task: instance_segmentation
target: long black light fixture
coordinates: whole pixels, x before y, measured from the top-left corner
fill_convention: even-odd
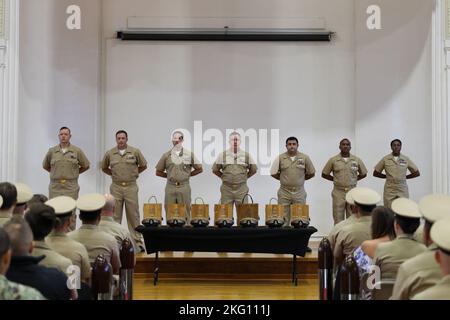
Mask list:
[[[335,32],[319,30],[321,31],[316,31],[297,29],[233,29],[226,27],[222,29],[151,29],[143,31],[121,31],[117,32],[117,38],[126,41],[326,41],[330,42]]]

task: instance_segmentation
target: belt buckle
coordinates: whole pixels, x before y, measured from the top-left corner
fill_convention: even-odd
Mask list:
[[[65,184],[67,181],[64,179],[60,180],[61,185],[62,184]]]
[[[122,182],[121,184],[123,187],[127,186],[127,183],[126,182]]]
[[[344,188],[344,191],[347,192],[351,189],[348,188]]]
[[[175,182],[175,184],[177,187],[181,185],[180,182]]]

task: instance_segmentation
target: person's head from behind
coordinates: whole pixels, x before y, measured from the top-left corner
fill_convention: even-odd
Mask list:
[[[104,195],[100,194],[89,194],[80,197],[77,201],[77,207],[80,212],[79,217],[83,224],[84,225],[97,225],[100,223],[102,210],[106,204],[106,200]]]
[[[391,207],[395,215],[395,232],[397,236],[405,234],[412,236],[416,231],[420,225],[420,220],[422,216],[419,210],[418,204],[411,200],[406,198],[397,198],[392,202]]]
[[[7,211],[12,213],[17,203],[17,191],[16,187],[12,184],[7,182],[2,182],[4,183],[0,183],[0,195],[2,196],[3,202],[2,206],[0,207],[0,211]]]
[[[55,212],[53,208],[44,204],[38,203],[32,205],[29,211],[25,214],[25,219],[28,223],[32,231],[34,237],[34,241],[44,241],[45,237],[52,231],[56,223],[56,217]]]
[[[381,200],[381,196],[375,191],[369,188],[361,187],[356,187],[350,191],[351,197],[355,204],[357,208],[356,213],[357,217],[362,217],[371,216],[372,212],[376,207],[377,203]]]
[[[395,214],[395,231],[397,235],[405,234],[408,235],[414,235],[414,234],[420,225],[420,218],[415,218],[405,217],[397,214],[396,216]]]
[[[437,245],[438,249],[435,253],[435,258],[440,266],[443,275],[446,276],[450,275],[450,218],[446,218],[435,222],[431,228],[430,234],[432,241]]]
[[[9,267],[11,258],[11,251],[9,235],[7,233],[1,226],[0,229],[0,275],[5,275]]]
[[[299,142],[297,138],[295,137],[289,137],[286,141],[286,146],[288,153],[293,154],[297,153],[299,146]]]
[[[106,202],[105,205],[102,210],[102,216],[108,217],[112,217],[114,215],[115,205],[115,199],[112,195],[108,194],[106,194],[105,197]]]
[[[44,204],[48,201],[48,197],[42,194],[34,194],[31,200],[29,201],[28,202],[28,206],[29,206],[36,203],[40,203]]]
[[[4,226],[4,230],[8,233],[11,244],[11,248],[12,256],[26,256],[30,255],[33,249],[33,234],[30,227],[24,218],[17,216],[13,216]]]
[[[387,236],[391,240],[395,239],[396,235],[395,234],[394,226],[395,216],[391,209],[383,206],[379,206],[372,211],[372,222],[371,227],[372,239],[378,239],[383,238]]]

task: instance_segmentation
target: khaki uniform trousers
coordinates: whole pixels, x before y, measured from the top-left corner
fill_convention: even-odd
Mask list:
[[[139,188],[135,182],[127,183],[122,184],[113,182],[110,187],[110,191],[111,195],[115,197],[115,205],[114,220],[121,225],[123,216],[123,208],[125,204],[125,206],[128,228],[132,237],[135,242],[137,246],[141,246],[144,247],[144,243],[141,234],[134,229],[140,225],[140,214],[139,209],[138,194]]]
[[[383,198],[384,202],[384,206],[388,208],[391,208],[392,203],[395,199],[400,198],[409,198],[409,192],[408,187],[406,183],[400,183],[386,182],[384,188]]]
[[[333,213],[334,225],[335,225],[349,217],[350,217],[351,213],[351,212],[346,204],[346,199],[345,199],[347,192],[354,188],[355,187],[344,188],[335,186],[332,191],[332,201]]]
[[[278,204],[284,205],[284,219],[285,221],[284,226],[290,226],[291,222],[291,214],[290,205],[295,204],[306,204],[306,200],[307,194],[304,187],[296,188],[292,188],[292,189],[284,187],[280,187],[278,194]]]
[[[181,184],[177,184],[167,183],[165,190],[165,211],[167,216],[168,210],[168,204],[186,204],[186,225],[190,225],[191,216],[190,212],[191,200],[191,188],[189,183]]]

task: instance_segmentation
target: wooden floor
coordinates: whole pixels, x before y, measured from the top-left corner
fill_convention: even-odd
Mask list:
[[[157,286],[153,286],[153,279],[147,276],[146,277],[136,276],[134,282],[134,300],[317,300],[318,296],[318,279],[299,279],[298,286],[293,286],[290,281],[205,281],[197,280],[193,281],[173,280],[165,280],[160,282]]]

